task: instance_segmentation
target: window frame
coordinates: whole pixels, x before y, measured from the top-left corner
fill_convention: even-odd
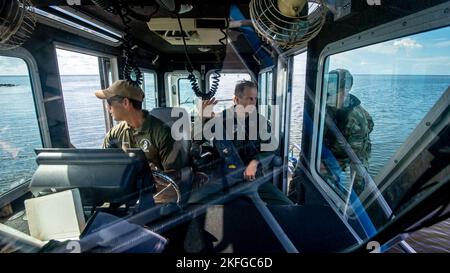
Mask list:
[[[291,120],[292,115],[293,107],[292,108],[294,98],[292,94],[292,90],[294,85],[294,80],[293,78],[295,70],[295,57],[302,54],[307,54],[308,49],[306,46],[298,49],[295,48],[287,51],[282,55],[282,58],[289,58],[288,77],[287,88],[289,97],[286,101],[286,111],[285,116],[289,119],[283,126],[285,127],[284,132],[288,132],[284,136],[284,147],[283,151],[284,155],[284,164],[289,165],[289,156],[291,152]],[[289,185],[289,180],[283,177],[283,191],[287,196]],[[304,79],[305,83],[305,89],[303,90],[304,94],[304,101],[306,98],[306,74]],[[287,166],[285,175],[287,176],[289,171]],[[305,66],[305,70],[307,65],[307,59],[306,57]],[[300,147],[301,145],[302,139],[300,139]],[[273,72],[272,74],[272,82],[273,80]],[[276,97],[272,99],[275,101]],[[302,127],[299,128],[302,130]]]
[[[178,107],[182,107],[185,108],[182,104],[180,94],[180,80],[187,80],[190,86],[190,82],[188,78],[186,77],[179,77],[181,78],[177,78],[177,91],[178,91],[177,93]],[[194,101],[195,99],[195,93],[194,95]],[[195,105],[194,103],[194,107],[195,109]]]
[[[179,107],[179,101],[175,102],[173,98],[176,97],[178,101],[179,95],[179,90],[177,90],[177,92],[176,96],[172,94],[172,86],[169,86],[169,78],[170,74],[184,74],[189,75],[189,72],[186,70],[174,70],[172,71],[168,71],[164,73],[164,79],[165,97],[166,107]],[[199,87],[201,87],[201,82],[202,80],[200,72],[196,70],[192,71],[197,78]]]
[[[266,99],[266,103],[269,99],[269,97],[267,97],[268,79],[268,76],[267,78],[269,72],[272,73],[272,86],[269,88],[271,88],[272,96],[272,101],[273,99],[273,95],[275,90],[274,87],[273,82],[274,66],[269,66],[271,67],[267,67],[259,71],[258,76],[258,85],[260,84],[260,80],[262,80],[262,75],[265,74],[265,83]],[[261,105],[261,102],[262,96],[259,96],[259,102]],[[261,90],[261,86],[257,86],[259,87],[259,90]]]
[[[94,50],[91,50],[76,46],[71,45],[66,43],[57,42],[53,42],[53,46],[57,64],[58,62],[57,54],[56,50],[59,49],[73,52],[86,55],[90,55],[94,57],[101,58],[108,58],[110,62],[111,74],[111,78],[112,82],[110,83],[107,74],[105,83],[111,84],[117,80],[119,80],[119,74],[117,57],[113,55]],[[105,135],[113,126],[113,119],[110,113],[108,112],[107,103],[105,100],[102,100],[103,110],[104,115],[105,119]],[[61,91],[62,102],[64,109],[64,115],[65,121],[67,121],[67,116],[65,103],[64,96],[64,91],[62,87],[61,75],[59,75],[59,88]],[[67,122],[66,124],[66,128],[69,141],[71,144],[70,133],[69,128]],[[101,68],[99,62],[99,69],[100,85],[102,81],[101,76]],[[59,63],[58,66],[58,73],[60,73],[59,70]],[[109,85],[104,87],[105,88],[109,87]]]
[[[86,16],[81,13],[74,10],[69,7],[63,8],[67,13],[71,13],[70,17],[76,16],[80,17],[84,20],[88,20],[92,22],[89,27],[85,27],[86,30],[78,28],[81,25],[76,22],[70,18],[65,18],[58,16],[53,13],[50,13],[39,8],[35,8],[34,12],[36,16],[37,22],[49,26],[53,28],[57,28],[68,32],[85,38],[91,40],[114,47],[118,47],[122,45],[122,42],[118,39],[114,38],[115,34],[107,35],[103,35],[109,37],[109,39],[105,37],[100,33],[96,31],[92,32],[86,31],[91,30],[97,25],[101,28],[107,28],[107,31],[113,32],[122,37],[124,33],[121,31],[103,23],[91,17],[85,18]],[[48,17],[50,14],[53,18]]]
[[[111,70],[112,82],[119,80],[118,60],[116,55],[109,54],[100,51],[92,50],[76,46],[65,43],[59,42],[53,42],[53,46],[55,51],[55,57],[56,55],[56,49],[58,49],[75,52],[80,54],[89,55],[99,58],[108,58],[110,62]],[[100,68],[99,70],[99,76],[100,74]],[[109,83],[109,79],[107,82]]]
[[[159,107],[158,90],[158,80],[157,73],[155,70],[151,69],[143,68],[139,68],[144,75],[144,73],[153,74],[154,76],[154,85],[155,89],[154,93],[155,99],[155,108]],[[145,79],[143,74],[143,84],[145,84]],[[143,86],[144,88],[144,94],[145,92],[145,86]],[[144,99],[145,101],[145,98]]]
[[[255,78],[254,77],[252,72],[248,70],[244,69],[224,69],[219,71],[220,74],[245,74],[243,73],[249,74],[251,79]],[[211,69],[210,71],[209,69],[205,75],[206,87],[207,90],[211,89],[210,88],[210,84],[209,79],[212,74],[216,71],[215,69]],[[220,82],[219,83],[220,85]]]
[[[329,203],[341,214],[346,202],[323,180],[319,173],[319,162],[320,147],[322,142],[325,110],[325,96],[322,79],[325,71],[327,58],[332,55],[384,42],[445,27],[450,26],[450,17],[443,10],[450,8],[450,3],[447,2],[418,12],[382,25],[373,28],[329,44],[321,52],[319,57],[318,70],[316,81],[316,90],[315,99],[316,105],[314,109],[313,126],[313,131],[311,141],[311,156],[309,164],[313,166],[310,170],[315,182],[315,185]]]
[[[250,76],[251,80],[255,79],[253,72],[245,69],[223,69],[218,72],[221,74],[242,74],[246,73],[247,74]],[[216,71],[215,69],[211,69],[210,71],[209,69],[205,75],[206,87],[207,90],[211,89],[210,88],[210,82],[209,80],[211,75]],[[228,101],[232,101],[232,98],[228,99],[230,100],[225,100]],[[219,87],[220,85],[220,80],[219,82]],[[259,92],[259,87],[258,90]]]
[[[27,66],[30,80],[30,84],[36,113],[38,126],[40,131],[41,138],[41,142],[44,148],[52,148],[51,140],[49,130],[45,107],[45,102],[43,96],[39,73],[37,64],[34,58],[29,51],[21,47],[14,49],[0,52],[0,56],[19,58],[25,62]]]
[[[45,107],[45,103],[44,101],[37,63],[31,53],[23,47],[19,47],[14,49],[0,52],[0,56],[18,58],[24,61],[27,66],[29,79],[30,79],[31,94],[35,107],[38,127],[40,134],[42,147],[47,148],[52,148],[51,141]],[[27,181],[12,188],[1,194],[0,195],[0,208],[10,203],[29,191],[28,187],[30,180]]]

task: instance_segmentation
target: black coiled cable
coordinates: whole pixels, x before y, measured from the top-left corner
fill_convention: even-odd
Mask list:
[[[227,41],[228,36],[226,32],[222,27],[220,30],[225,36],[218,40],[222,46],[221,50],[216,51],[216,62],[215,66],[216,68],[213,73],[211,86],[208,92],[202,92],[200,88],[197,80],[193,72],[194,68],[190,59],[188,52],[184,34],[184,31],[182,27],[181,20],[178,14],[176,13],[182,37],[186,59],[188,64],[187,69],[189,73],[188,78],[192,89],[196,96],[202,98],[202,100],[208,100],[212,98],[216,94],[219,84],[221,75],[220,72],[222,67],[221,65],[221,53],[225,51],[227,44],[223,41]],[[228,19],[226,19],[226,24],[225,29],[228,29]]]
[[[138,14],[129,8],[125,0],[121,0],[117,1],[103,0],[93,0],[93,3],[102,8],[106,11],[115,14],[119,15],[123,23],[125,28],[124,30],[126,34],[123,40],[123,52],[124,66],[122,71],[122,75],[125,80],[131,84],[137,87],[141,85],[143,81],[143,77],[142,73],[139,68],[136,64],[134,58],[134,52],[135,44],[133,43],[133,39],[130,33],[131,28],[128,24],[132,21],[130,16],[134,18],[139,20],[148,21],[155,12],[159,9],[159,4],[153,13],[148,17]],[[131,76],[134,74],[134,77]]]
[[[189,75],[187,77],[191,85],[191,87],[197,97],[201,97],[203,99],[209,99],[205,96],[206,94],[202,92],[201,92],[200,88],[198,84],[198,82],[195,75],[194,76],[193,70],[188,68]]]
[[[209,96],[205,99],[209,99],[213,97],[217,91],[217,88],[218,90],[221,75],[220,73],[220,69],[215,69],[211,77],[212,80],[211,81],[210,89],[208,95]]]
[[[223,34],[224,35],[220,40],[219,38],[219,42],[222,46],[221,50],[217,51],[216,52],[216,62],[215,66],[216,68],[213,73],[212,78],[210,89],[209,93],[213,93],[212,94],[208,99],[212,98],[217,91],[219,84],[221,75],[220,72],[222,67],[221,62],[221,56],[224,52],[226,49],[228,38],[226,31],[228,28],[228,18],[226,18],[226,25],[224,30],[224,28],[220,28],[220,30]]]

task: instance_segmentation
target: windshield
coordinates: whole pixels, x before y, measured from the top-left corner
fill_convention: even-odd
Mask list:
[[[322,109],[323,121],[318,153],[317,170],[323,180],[337,194],[344,205],[339,208],[342,214],[359,222],[364,228],[363,238],[374,234],[410,205],[417,201],[416,194],[430,183],[445,183],[444,179],[437,179],[431,175],[439,160],[445,160],[445,156],[436,151],[437,143],[424,140],[430,132],[423,128],[437,126],[440,138],[445,137],[445,123],[440,125],[437,116],[446,114],[438,110],[447,107],[450,82],[448,63],[450,48],[441,42],[450,36],[450,28],[446,27],[340,53],[327,57],[325,67],[323,92],[326,103]],[[340,81],[339,86],[345,87],[349,92],[335,92],[336,78],[335,70],[348,72],[344,82]],[[339,103],[340,99],[347,103]]]

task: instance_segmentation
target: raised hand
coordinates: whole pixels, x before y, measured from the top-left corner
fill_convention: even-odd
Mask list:
[[[215,114],[213,110],[214,104],[215,106],[218,102],[218,100],[214,97],[208,100],[203,100],[202,103],[202,109],[201,114],[203,118],[213,118]]]

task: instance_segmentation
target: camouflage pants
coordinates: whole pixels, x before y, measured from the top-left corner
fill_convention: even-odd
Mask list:
[[[358,172],[357,169],[358,166],[354,163],[346,164],[346,166],[349,166],[350,170],[350,179],[353,179],[354,176],[353,186],[353,190],[358,196],[362,193],[365,188],[366,182],[364,178],[364,173],[369,171],[369,165],[368,160],[361,160],[362,167],[361,169],[362,173]],[[346,167],[342,169],[345,171]]]
[[[338,159],[337,162],[339,164],[331,164],[324,162],[323,166],[327,166],[321,169],[321,175],[329,184],[333,185],[339,189],[344,193],[349,192],[352,190],[358,195],[361,194],[365,187],[364,173],[366,173],[369,167],[368,160],[361,160],[361,167],[359,172],[357,164],[352,162],[348,159]]]

